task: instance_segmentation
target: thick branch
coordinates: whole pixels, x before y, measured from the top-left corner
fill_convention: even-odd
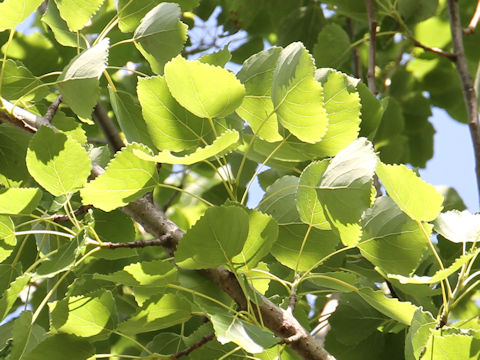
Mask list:
[[[94,110],[94,114],[96,119],[109,143],[111,147],[115,152],[120,150],[125,145],[119,134],[119,133],[112,121],[108,115],[106,109],[100,104],[102,103],[97,103]]]
[[[333,360],[334,358],[328,354],[321,344],[310,335],[290,312],[279,307],[258,292],[259,305],[251,303],[249,307],[255,310],[258,319],[262,319],[263,323],[294,350],[304,359],[313,360]],[[120,209],[140,224],[148,232],[158,238],[167,239],[162,246],[172,256],[178,243],[184,235],[183,231],[174,223],[166,217],[164,213],[149,200],[148,196],[145,196]],[[248,309],[247,299],[239,283],[234,274],[224,268],[220,267],[213,269],[207,269],[200,271],[224,291],[244,310]],[[92,175],[98,176],[103,173],[104,169],[93,163]],[[28,115],[36,118],[34,114]]]
[[[43,126],[53,127],[52,126],[49,121],[46,120],[42,117],[36,115],[17,106],[15,106],[4,98],[0,98],[0,103],[1,107],[5,110],[4,112],[0,111],[2,113],[1,117],[5,120],[5,117],[18,121],[26,125],[31,129],[37,129]]]
[[[376,94],[375,74],[376,58],[376,32],[378,24],[376,20],[375,15],[373,4],[373,0],[365,0],[369,22],[369,30],[370,38],[369,51],[368,66],[367,79],[369,88],[372,93]]]
[[[456,60],[455,62],[462,86],[463,95],[466,105],[467,110],[469,127],[474,149],[478,195],[480,196],[480,130],[478,116],[478,101],[471,76],[468,69],[464,48],[462,35],[463,35],[459,12],[458,0],[448,0],[448,4],[452,37],[453,48],[456,55]]]

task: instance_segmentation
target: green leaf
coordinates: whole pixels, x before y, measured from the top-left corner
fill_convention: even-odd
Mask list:
[[[105,70],[108,57],[109,39],[105,38],[97,44],[79,54],[71,60],[57,80],[58,84],[59,90],[63,97],[63,101],[79,116],[81,120],[88,121],[91,117],[92,110],[99,98],[99,79]]]
[[[84,0],[81,2],[74,0],[54,0],[57,6],[61,17],[65,20],[68,25],[68,28],[72,31],[76,31],[81,29],[88,23],[90,19],[98,10],[104,1],[105,0]]]
[[[82,127],[81,123],[80,123],[73,118],[67,116],[62,112],[57,110],[57,112],[52,120],[52,124],[56,129],[60,130],[65,134],[75,140],[79,143],[83,145],[87,143],[87,137],[85,131]]]
[[[148,129],[148,133],[151,137],[156,148],[160,150],[181,151],[195,149],[213,139],[213,131],[207,120],[199,118],[180,106],[170,93],[168,89],[166,81],[164,77],[152,77],[138,79],[137,91],[139,100],[142,107],[142,112]]]
[[[40,201],[42,197],[42,191],[37,188],[7,188],[5,189],[0,189],[0,214],[30,214],[36,208]]]
[[[248,235],[242,250],[239,254],[233,257],[232,262],[248,269],[256,266],[262,258],[266,256],[269,253],[272,246],[277,239],[278,235],[278,226],[275,220],[268,215],[257,211],[248,209],[247,212],[249,216],[249,230]]]
[[[390,197],[385,196],[377,198],[373,207],[367,210],[362,219],[362,224],[363,232],[361,240],[358,246],[363,256],[386,273],[408,275],[410,274],[417,268],[428,245],[428,241],[416,222],[411,219],[403,212],[398,207]]]
[[[134,334],[153,331],[170,327],[174,325],[182,323],[188,320],[191,316],[191,311],[190,304],[182,298],[173,294],[166,294],[158,299],[154,299],[130,318],[119,324],[118,331],[130,334]]]
[[[449,276],[453,274],[464,265],[466,264],[474,257],[480,252],[480,250],[472,251],[465,254],[456,259],[449,267],[442,270],[438,270],[433,276],[420,276],[414,275],[412,278],[399,275],[388,274],[388,277],[393,278],[397,280],[402,284],[434,284],[439,282],[445,279]]]
[[[176,281],[177,277],[177,268],[172,263],[162,260],[155,260],[153,261],[136,263],[125,266],[122,270],[109,274],[94,274],[93,278],[104,280],[128,286],[136,287],[140,286],[154,288],[158,291],[158,289]]]
[[[0,300],[0,321],[4,319],[9,312],[16,301],[18,296],[20,293],[30,281],[30,274],[23,274],[15,279],[13,282],[11,282],[7,290],[3,292],[3,294]]]
[[[360,239],[361,229],[358,223],[363,212],[370,207],[372,200],[372,180],[377,160],[371,143],[364,138],[360,138],[338,153],[331,161],[324,173],[318,186],[317,192],[320,202],[323,206],[328,219],[339,233],[343,243],[348,246],[356,243]]]
[[[158,176],[155,164],[151,162],[142,160],[134,155],[135,149],[143,151],[150,151],[145,146],[138,144],[131,144],[115,154],[115,157],[111,160],[104,173],[94,180],[89,182],[80,192],[84,204],[91,204],[104,211],[110,211],[134,201],[153,189],[158,180]]]
[[[237,75],[239,80],[245,85],[246,93],[241,106],[237,108],[236,113],[249,124],[252,129],[260,138],[270,142],[280,141],[282,138],[278,131],[278,123],[271,96],[273,76],[282,49],[278,47],[273,47],[253,55],[245,61],[242,68]]]
[[[470,335],[458,334],[454,334],[442,335],[442,329],[438,330],[432,330],[432,333],[425,347],[426,349],[421,359],[437,359],[460,360],[475,360],[479,358],[480,354],[480,347],[477,339]]]
[[[360,110],[361,106],[359,94],[351,83],[346,75],[329,69],[326,71],[317,70],[315,76],[317,80],[321,83],[324,89],[323,100],[324,105],[328,118],[328,128],[326,133],[321,142],[315,145],[311,146],[318,157],[323,156],[333,156],[354,141],[357,137],[359,132],[360,118]]]
[[[388,194],[406,214],[416,221],[430,221],[435,219],[442,209],[443,197],[436,191],[434,186],[426,183],[421,179],[411,170],[404,165],[387,165],[379,163],[376,170],[377,174]]]
[[[399,0],[397,4],[399,13],[405,21],[410,24],[420,22],[434,16],[438,5],[438,0],[427,0],[420,3],[414,0]]]
[[[301,223],[296,207],[295,200],[299,182],[299,178],[294,176],[283,176],[275,181],[272,185],[268,187],[264,196],[257,209],[262,212],[271,215],[276,220],[279,225],[297,224]]]
[[[455,243],[476,242],[480,237],[480,214],[472,214],[466,210],[461,212],[454,210],[440,214],[434,221],[434,230],[441,235]]]
[[[19,317],[15,320],[12,334],[13,336],[13,344],[11,352],[11,359],[23,359],[24,354],[27,354],[45,338],[46,332],[39,324],[32,324],[32,311],[23,311]]]
[[[0,31],[3,31],[7,29],[12,29],[16,26],[24,21],[29,15],[35,11],[42,2],[42,0],[27,0],[23,1],[13,0],[4,0],[0,5]]]
[[[44,188],[54,196],[66,195],[75,192],[83,186],[91,172],[91,162],[87,153],[81,145],[74,140],[61,133],[55,133],[51,128],[42,126],[32,138],[27,151],[26,160],[28,169],[33,178]]]
[[[155,149],[151,138],[152,132],[147,130],[147,126],[142,116],[142,109],[131,94],[120,90],[114,91],[110,87],[108,88],[112,107],[119,125],[126,138],[129,143],[136,142],[141,143],[153,149]],[[140,82],[143,79],[139,79]]]
[[[114,210],[108,213],[94,208],[93,215],[95,222],[93,229],[102,242],[106,242],[121,243],[130,242],[135,240],[135,229],[134,224],[131,218],[119,210]],[[137,251],[135,249],[123,248],[118,248],[114,250],[108,249],[102,249],[92,255],[95,257],[113,260],[137,255]]]
[[[180,157],[173,155],[170,151],[166,150],[163,151],[154,156],[148,154],[141,150],[134,150],[134,154],[141,159],[146,161],[163,163],[167,164],[190,165],[216,156],[220,156],[233,150],[239,139],[239,133],[234,130],[227,130],[215,139],[212,144],[197,149],[193,153]]]
[[[331,229],[331,227],[325,215],[321,204],[318,198],[316,189],[318,188],[318,184],[329,164],[329,161],[325,160],[317,162],[313,162],[306,167],[301,174],[297,195],[296,204],[298,212],[302,221],[317,228],[326,230]]]
[[[225,344],[232,342],[248,352],[254,354],[263,352],[265,349],[269,348],[278,342],[278,339],[272,334],[263,330],[259,327],[248,323],[229,313],[223,309],[215,305],[213,305],[206,308],[208,318],[209,318],[213,325],[217,339],[220,343]]]
[[[58,248],[56,253],[52,255],[37,268],[36,273],[34,277],[35,280],[43,278],[50,278],[54,276],[59,273],[71,268],[73,266],[78,255],[80,253],[83,242],[80,242],[78,238],[70,239],[69,242],[63,245]]]
[[[64,46],[77,47],[78,44],[76,34],[69,29],[67,23],[63,20],[57,7],[53,1],[48,2],[47,10],[41,19],[45,23],[49,26],[58,42],[59,43]]]
[[[395,298],[386,297],[382,291],[374,291],[369,288],[360,289],[359,295],[368,303],[377,310],[387,316],[401,323],[406,325],[410,325],[415,312],[418,308],[414,305],[408,302],[402,302]]]
[[[187,37],[186,32],[187,26],[180,21],[181,11],[178,4],[165,2],[160,4],[147,13],[135,31],[133,38],[135,41],[135,45],[138,49],[151,65],[153,72],[159,74],[163,74],[163,67],[168,61],[181,52]]]
[[[6,99],[12,101],[20,99],[25,102],[33,100],[40,100],[49,94],[45,86],[42,87],[43,83],[28,70],[21,62],[8,59],[5,63],[3,79],[1,87],[1,95]]]
[[[348,35],[342,27],[334,23],[332,23],[324,26],[318,35],[317,41],[313,48],[313,55],[315,59],[315,63],[318,68],[337,68],[350,58],[350,40]]]
[[[300,225],[284,225],[279,227],[279,232],[278,239],[271,251],[272,255],[282,264],[292,269],[302,271],[307,271],[315,265],[320,265],[326,256],[333,252],[338,244],[339,240],[338,236],[333,231],[327,230],[321,230],[302,224]]]
[[[15,227],[13,222],[9,216],[0,215],[0,262],[2,262],[9,257],[16,245]],[[0,200],[1,203],[1,197]]]
[[[0,124],[0,184],[1,184],[7,187],[16,187],[24,184],[29,181],[30,175],[26,166],[25,160],[28,144],[30,140],[30,136],[18,128],[5,124]]]
[[[357,85],[357,90],[360,97],[362,106],[361,111],[360,136],[365,137],[372,141],[374,138],[378,128],[382,119],[383,111],[384,110],[382,104],[378,98],[373,94],[363,82],[359,82]]]
[[[419,360],[421,355],[424,351],[425,346],[431,334],[431,332],[435,327],[436,323],[435,320],[429,312],[424,312],[420,308],[415,311],[406,339],[405,346],[405,360]]]
[[[274,72],[272,90],[272,98],[278,119],[281,124],[300,140],[310,143],[315,143],[321,140],[326,133],[328,121],[326,111],[323,105],[323,89],[320,83],[315,80],[314,75],[315,68],[313,59],[301,43],[296,42],[282,50],[279,57],[277,66]]]
[[[229,62],[232,56],[232,55],[228,49],[228,46],[225,46],[223,49],[216,52],[202,55],[199,59],[200,62],[221,67],[222,67],[226,66],[224,65]]]
[[[96,340],[105,339],[110,335],[110,330],[114,329],[116,325],[116,308],[114,299],[110,291],[106,291],[102,291],[85,296],[72,296],[49,304],[51,315],[50,330],[54,333],[60,332],[83,337],[95,337]]]
[[[165,65],[165,77],[171,93],[178,103],[197,116],[211,119],[228,115],[241,105],[245,92],[245,88],[235,76],[230,72],[222,68],[196,61],[188,61],[179,56]]]
[[[179,244],[175,253],[175,261],[180,267],[193,269],[212,268],[229,263],[233,257],[241,252],[247,239],[249,228],[249,217],[246,211],[239,207],[235,206],[228,207],[209,207],[205,213],[185,235]]]
[[[67,353],[69,360],[86,360],[95,354],[95,349],[93,345],[87,341],[77,338],[77,337],[65,334],[58,334],[48,337],[39,344],[23,357],[24,360],[34,360],[55,359],[63,359]]]

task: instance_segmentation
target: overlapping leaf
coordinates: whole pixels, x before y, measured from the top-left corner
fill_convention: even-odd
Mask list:
[[[315,80],[314,75],[315,68],[313,59],[301,43],[293,43],[283,49],[279,56],[278,63],[273,75],[272,98],[276,111],[277,117],[282,126],[283,126],[299,139],[308,143],[315,143],[321,140],[326,132],[328,123],[326,110],[323,105],[323,90],[322,85]]]
[[[60,13],[54,1],[49,1],[48,3],[47,10],[42,17],[42,21],[48,25],[51,29],[56,39],[61,45],[66,46],[74,47],[78,46],[76,34],[69,29],[67,24],[65,20],[60,16]]]
[[[24,101],[36,100],[40,100],[48,94],[48,90],[44,87],[42,87],[43,83],[36,77],[20,62],[9,59],[5,62],[3,79],[1,87],[1,93],[4,98],[11,101],[21,99]]]
[[[228,115],[241,105],[245,92],[245,88],[233,74],[227,70],[197,61],[188,61],[183,58],[178,56],[165,66],[165,76],[168,87],[171,93],[180,105],[199,117],[211,119]]]
[[[26,157],[26,161],[28,169],[33,178],[43,187],[54,196],[66,195],[70,193],[75,192],[83,186],[91,172],[91,162],[86,151],[79,143],[72,139],[61,133],[56,133],[50,128],[45,126],[40,128],[32,138],[30,142]]]
[[[110,330],[114,329],[116,325],[116,308],[113,296],[110,291],[102,291],[84,296],[72,296],[59,301],[50,303],[49,306],[51,313],[51,332],[60,332],[75,335],[81,337],[96,337],[96,339],[104,339],[110,335]]]
[[[238,74],[238,78],[245,86],[246,94],[241,105],[236,111],[238,115],[248,122],[253,131],[262,139],[272,142],[282,140],[282,136],[278,133],[278,123],[271,96],[273,76],[282,48],[274,47],[256,54],[246,60]]]
[[[151,302],[147,304],[131,317],[118,325],[118,330],[124,333],[130,334],[134,334],[153,331],[170,327],[174,325],[182,323],[188,320],[191,316],[191,308],[189,303],[184,299],[173,294],[167,294],[157,299],[153,298]]]
[[[58,85],[60,92],[63,96],[63,101],[83,120],[87,120],[91,118],[91,114],[99,96],[99,78],[105,69],[108,57],[109,39],[103,39],[99,43],[84,51],[71,60],[58,79]]]
[[[189,165],[217,156],[225,154],[233,150],[239,139],[239,133],[234,130],[227,130],[215,139],[212,144],[196,149],[193,153],[183,156],[172,155],[170,151],[165,150],[153,156],[140,149],[134,150],[134,154],[141,159],[151,162],[156,162],[170,164],[176,164]]]
[[[405,360],[419,360],[421,355],[424,351],[424,348],[430,336],[431,332],[435,327],[435,320],[430,313],[422,311],[422,309],[417,309],[414,314],[406,339],[405,346]]]
[[[30,178],[26,165],[25,160],[28,144],[30,140],[30,136],[19,129],[18,129],[7,124],[0,124],[0,152],[3,154],[0,157],[0,184],[1,184],[7,187],[15,187],[26,183]]]
[[[0,262],[3,262],[12,252],[16,244],[15,228],[13,222],[9,216],[0,215]]]
[[[100,209],[106,211],[110,211],[116,208],[127,205],[128,203],[137,199],[146,193],[152,190],[157,182],[158,175],[156,169],[155,163],[143,160],[135,156],[133,152],[137,150],[144,152],[150,151],[144,145],[136,144],[131,144],[116,153],[115,158],[111,160],[105,172],[97,178],[89,183],[82,189],[80,193],[85,204],[91,204]]]
[[[249,230],[249,217],[246,211],[239,207],[231,206],[229,207],[210,207],[205,213],[185,235],[179,244],[175,253],[175,261],[180,267],[198,269],[207,268],[211,268],[226,264],[236,255],[241,252],[247,239]]]
[[[5,317],[10,311],[12,307],[15,303],[19,294],[23,290],[30,280],[30,275],[26,273],[16,278],[13,282],[12,281],[6,291],[5,290],[0,298],[0,321],[4,319]]]
[[[29,15],[35,11],[42,2],[42,0],[26,0],[22,1],[14,0],[4,0],[0,5],[0,31],[3,31],[7,29],[13,29],[17,25],[24,21]]]
[[[40,189],[36,188],[7,188],[5,189],[0,189],[0,214],[29,214],[36,208],[42,197],[42,193]]]
[[[376,266],[380,267],[385,273],[408,275],[412,273],[417,267],[428,244],[424,234],[416,222],[410,219],[406,214],[401,211],[391,198],[385,196],[378,198],[372,208],[367,210],[362,219],[362,224],[363,232],[361,242],[357,245],[363,256]]]
[[[95,14],[105,0],[84,0],[81,2],[74,0],[54,0],[57,6],[61,17],[65,20],[68,25],[68,28],[72,31],[76,31],[82,29],[89,21],[91,17]]]
[[[133,38],[138,49],[151,65],[153,71],[158,74],[163,74],[163,68],[165,63],[180,53],[187,38],[186,32],[187,26],[180,21],[181,10],[178,4],[165,2],[158,5],[147,13],[135,31]]]
[[[435,219],[442,209],[443,197],[436,191],[434,186],[426,183],[413,172],[404,165],[387,165],[379,163],[376,170],[377,174],[390,197],[395,201],[402,211],[403,211],[414,220],[421,221],[430,221]]]
[[[358,223],[363,212],[370,207],[372,200],[372,179],[376,164],[376,158],[372,144],[362,137],[338,153],[332,160],[323,174],[317,190],[318,197],[326,212],[328,218],[331,223],[338,231],[342,240],[345,245],[352,245],[359,241],[361,230]]]
[[[171,95],[164,77],[139,78],[137,90],[139,100],[142,107],[142,112],[150,135],[157,149],[161,150],[180,151],[195,149],[205,144],[205,142],[213,138],[211,127],[207,120],[197,117],[181,106],[178,103]]]
[[[472,214],[467,211],[460,212],[456,210],[453,210],[439,215],[435,221],[434,227],[435,231],[451,241],[458,243],[475,242],[479,240],[480,236],[480,214]]]
[[[90,342],[68,334],[56,334],[47,337],[22,358],[25,360],[42,360],[46,358],[53,359],[62,359],[67,353],[69,360],[86,360],[95,355],[95,348]]]

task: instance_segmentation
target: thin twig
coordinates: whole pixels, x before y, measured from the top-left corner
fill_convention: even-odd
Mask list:
[[[92,206],[90,205],[82,205],[79,207],[73,212],[75,216],[79,216],[84,214],[87,213],[90,208],[92,208]],[[69,215],[54,215],[50,218],[55,222],[59,223],[61,222],[68,221],[71,219],[67,216]]]
[[[474,33],[480,19],[480,0],[478,0],[477,3],[475,11],[469,24],[467,28],[463,29],[464,34],[469,35]]]
[[[87,141],[92,144],[107,145],[108,143],[108,141],[104,139],[102,139],[89,137],[88,136]]]
[[[456,54],[445,51],[439,48],[426,46],[420,42],[412,36],[408,36],[413,42],[416,47],[419,47],[425,50],[444,57],[450,60],[451,61],[455,61],[456,59]]]
[[[95,117],[97,120],[101,128],[111,147],[115,152],[120,150],[125,145],[112,121],[108,115],[107,112],[100,102],[95,106],[94,113]]]
[[[95,243],[95,244],[104,248],[112,250],[120,248],[143,248],[151,246],[164,246],[171,238],[171,234],[166,234],[156,239],[148,240],[140,240],[129,242],[120,243],[108,242],[103,242],[100,244]]]
[[[48,121],[50,124],[57,111],[63,98],[62,95],[58,95],[57,99],[49,106],[44,116],[43,115],[44,120]]]
[[[376,60],[376,32],[378,23],[377,22],[375,16],[374,8],[372,0],[365,0],[367,11],[369,23],[370,44],[369,47],[368,70],[367,75],[368,87],[372,93],[376,94],[375,74]]]
[[[200,340],[189,347],[171,356],[170,360],[176,360],[183,356],[189,355],[192,352],[210,341],[215,338],[215,333],[211,333],[211,334],[205,336],[200,339]]]
[[[165,212],[167,211],[169,207],[173,204],[174,201],[180,193],[180,191],[174,191],[174,192],[163,206],[162,210]],[[180,184],[178,185],[178,189],[183,189],[186,177],[186,173],[184,171]]]
[[[464,48],[462,34],[463,34],[460,20],[458,0],[448,0],[448,5],[453,46],[456,56],[456,66],[462,85],[463,96],[465,101],[467,110],[469,127],[474,149],[476,170],[477,186],[478,194],[480,197],[480,130],[478,116],[478,99],[474,87],[473,81],[468,68]]]

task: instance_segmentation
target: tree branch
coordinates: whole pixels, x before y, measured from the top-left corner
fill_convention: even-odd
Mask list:
[[[353,75],[357,78],[363,80],[362,75],[362,66],[360,57],[360,53],[359,48],[355,46],[352,50],[353,53],[352,60]],[[354,36],[354,32],[353,23],[351,19],[352,18],[347,18],[346,21],[347,28],[349,37],[351,42],[353,42]]]
[[[467,35],[473,34],[474,33],[480,19],[480,0],[478,0],[477,3],[475,11],[469,24],[467,28],[463,29],[463,33]]]
[[[419,47],[425,50],[444,57],[454,62],[456,59],[456,54],[451,53],[435,47],[430,47],[423,44],[416,39],[412,36],[408,36],[413,42],[416,47]]]
[[[6,117],[20,122],[27,126],[30,130],[35,131],[42,126],[47,126],[53,128],[49,121],[46,120],[42,117],[36,115],[17,106],[15,106],[4,98],[0,98],[0,102],[1,108],[0,110],[4,110],[2,115],[2,119]]]
[[[448,5],[453,46],[456,57],[455,63],[462,86],[463,95],[466,105],[467,110],[469,127],[474,149],[474,153],[475,159],[478,197],[480,197],[480,130],[478,116],[478,99],[476,94],[471,76],[468,69],[464,48],[462,35],[463,35],[459,12],[458,0],[448,0]]]
[[[57,111],[63,98],[62,95],[59,95],[55,101],[48,107],[47,111],[43,117],[44,119],[50,123],[52,123],[51,122]]]
[[[215,336],[214,332],[210,334],[205,336],[201,338],[198,342],[183,350],[171,356],[171,360],[176,360],[183,356],[189,355],[192,352],[210,341],[215,337]]]
[[[108,115],[107,112],[100,102],[95,106],[94,113],[95,117],[112,149],[116,152],[120,150],[125,145],[119,134],[119,133],[112,121]]]
[[[75,216],[83,215],[83,214],[87,213],[90,208],[92,208],[92,206],[90,205],[82,205],[79,207],[73,212]],[[58,223],[61,222],[68,221],[71,219],[67,216],[69,215],[55,215],[51,217],[51,220]]]
[[[95,245],[99,246],[103,248],[113,250],[121,248],[144,248],[150,246],[164,246],[166,242],[170,241],[170,235],[167,234],[162,236],[157,239],[147,240],[140,240],[122,243],[106,242],[99,243],[95,242]]]
[[[258,319],[262,319],[265,326],[286,343],[304,359],[313,360],[334,360],[317,340],[310,335],[290,312],[279,307],[261,294],[257,293],[258,304],[251,302],[250,306],[254,311]],[[165,216],[163,212],[150,201],[147,195],[120,209],[126,214],[139,223],[148,232],[158,238],[166,239],[162,246],[172,256],[184,233],[178,226]],[[200,271],[224,291],[244,310],[248,309],[248,301],[241,286],[233,273],[222,267],[207,269]],[[24,117],[28,117],[29,121],[41,118],[22,109],[20,117],[16,119],[22,122]],[[98,176],[105,172],[103,168],[93,162],[92,175]],[[47,126],[51,126],[48,122]]]
[[[370,39],[368,65],[367,79],[369,88],[372,93],[376,94],[375,74],[376,58],[376,29],[378,24],[375,17],[375,14],[372,0],[365,0],[367,11],[369,23],[369,27]]]

